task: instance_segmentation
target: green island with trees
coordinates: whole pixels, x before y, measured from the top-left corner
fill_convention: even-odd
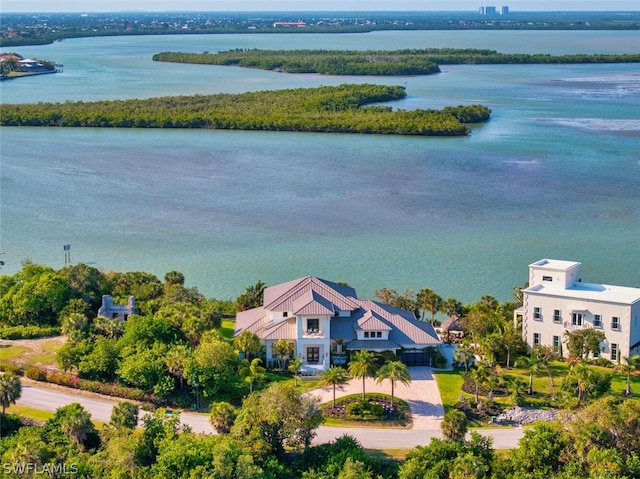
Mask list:
[[[378,50],[361,51],[339,50],[280,50],[238,49],[214,53],[161,52],[153,56],[154,61],[234,66],[280,71],[288,73],[314,73],[326,75],[372,75],[381,76],[424,75],[440,73],[439,65],[470,64],[555,64],[598,63],[640,63],[640,54],[575,54],[558,56],[547,54],[508,54],[486,49],[424,48],[426,49],[406,49],[390,51]]]
[[[84,264],[68,265],[58,270],[26,261],[18,273],[0,276],[0,337],[17,339],[64,334],[53,364],[42,368],[43,356],[24,362],[17,361],[24,346],[5,341],[0,350],[0,461],[10,478],[32,473],[74,474],[80,477],[107,478],[408,479],[591,479],[600,478],[631,479],[640,477],[640,400],[633,395],[640,386],[640,355],[613,364],[605,359],[586,359],[602,337],[588,329],[573,332],[564,340],[571,359],[563,359],[551,348],[528,348],[512,319],[521,299],[520,288],[514,288],[514,301],[500,302],[488,294],[469,305],[452,298],[443,299],[430,288],[400,292],[385,287],[374,292],[375,300],[415,312],[417,318],[438,325],[437,313],[459,317],[465,333],[458,346],[453,370],[434,371],[444,404],[443,437],[409,450],[366,450],[351,436],[343,436],[328,444],[312,444],[320,424],[390,424],[398,428],[410,422],[407,404],[394,395],[394,385],[411,383],[410,371],[395,355],[358,351],[345,367],[333,366],[314,379],[299,379],[300,363],[288,357],[289,345],[283,339],[273,349],[282,359],[268,369],[262,366],[266,351],[255,334],[247,332],[233,338],[234,313],[262,304],[265,282],[250,285],[234,300],[207,299],[194,287],[186,287],[183,273],[168,271],[162,280],[146,272],[105,272]],[[19,376],[122,398],[107,423],[94,423],[89,412],[76,402],[36,420],[16,403],[22,393]],[[553,410],[557,418],[532,424],[509,454],[493,448],[492,439],[467,428],[487,424],[487,419],[515,404]],[[207,412],[216,435],[197,433],[180,424],[179,415],[166,413],[167,406]],[[96,316],[105,293],[121,305],[133,294],[138,312],[125,319]],[[350,380],[362,383],[362,394],[335,399],[335,390]],[[304,393],[318,386],[332,388],[334,399],[324,404]],[[390,396],[366,392],[366,377],[390,386]],[[389,406],[396,414],[385,419]],[[138,424],[139,409],[146,411]]]
[[[162,98],[104,101],[25,104],[3,104],[0,108],[0,126],[124,127],[147,128],[182,128],[227,129],[343,133],[443,136],[461,136],[470,133],[469,124],[487,121],[490,116],[490,109],[481,105],[452,106],[437,110],[394,110],[389,106],[373,105],[374,103],[396,101],[406,97],[405,87],[367,84],[344,85],[303,89],[293,89],[231,94],[161,97]]]

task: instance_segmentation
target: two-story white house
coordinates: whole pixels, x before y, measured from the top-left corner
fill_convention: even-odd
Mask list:
[[[580,275],[580,263],[576,262],[550,259],[543,259],[529,265],[529,285],[523,292],[523,306],[515,313],[522,316],[523,339],[531,346],[538,344],[552,346],[566,357],[568,354],[562,342],[566,332],[584,328],[594,328],[603,332],[606,338],[598,355],[618,363],[622,357],[629,357],[640,352],[640,288],[636,288],[594,283],[582,282]]]
[[[303,371],[313,372],[326,370],[333,364],[346,364],[349,351],[364,349],[376,352],[389,351],[396,352],[403,349],[418,349],[434,346],[440,346],[441,342],[431,324],[417,320],[414,313],[376,302],[357,298],[355,290],[351,287],[309,276],[264,289],[263,306],[238,313],[236,319],[235,336],[246,330],[254,332],[265,343],[267,363],[271,364],[278,359],[271,348],[277,340],[287,340],[291,345],[293,354],[304,362]]]

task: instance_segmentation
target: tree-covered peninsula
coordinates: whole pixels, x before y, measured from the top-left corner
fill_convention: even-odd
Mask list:
[[[510,54],[500,53],[494,50],[479,49],[427,48],[425,49],[406,49],[391,51],[307,50],[278,50],[238,49],[216,53],[161,52],[153,56],[154,61],[236,66],[294,73],[312,73],[328,75],[370,75],[381,76],[426,75],[440,72],[439,65],[450,64],[558,64],[581,63],[640,63],[640,54],[577,54],[556,56],[545,54]]]
[[[381,134],[440,136],[457,136],[469,134],[469,124],[489,120],[490,109],[481,105],[447,107],[441,110],[393,110],[390,106],[372,105],[376,103],[400,100],[407,95],[404,87],[367,84],[345,85],[305,89],[294,89],[228,94],[165,97],[146,99],[85,102],[22,104],[8,104],[0,106],[0,126],[126,127],[147,128],[191,128]]]

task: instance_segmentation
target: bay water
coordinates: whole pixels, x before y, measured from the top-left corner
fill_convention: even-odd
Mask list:
[[[18,271],[26,258],[58,268],[64,265],[63,244],[71,244],[71,260],[117,271],[145,270],[162,277],[170,269],[184,272],[187,282],[208,296],[231,299],[260,279],[270,285],[307,275],[348,282],[365,298],[378,288],[432,288],[442,296],[473,302],[486,293],[506,301],[527,279],[527,264],[544,257],[581,261],[583,280],[640,287],[640,64],[443,66],[439,75],[389,78],[296,75],[228,67],[155,63],[150,56],[161,51],[213,51],[243,48],[385,49],[438,47],[489,48],[504,52],[565,54],[578,53],[638,53],[640,32],[429,31],[350,34],[195,35],[72,39],[50,45],[14,48],[24,56],[49,59],[64,64],[64,73],[1,82],[1,103],[141,98],[170,95],[224,93],[363,82],[404,85],[409,96],[391,106],[408,109],[479,103],[492,108],[492,119],[463,138],[445,138],[235,131],[48,128],[0,128],[0,245],[5,275]]]

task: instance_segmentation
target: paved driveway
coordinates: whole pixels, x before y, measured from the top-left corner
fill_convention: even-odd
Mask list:
[[[409,370],[412,380],[408,387],[398,382],[393,395],[404,400],[409,404],[412,414],[414,430],[439,430],[444,413],[441,397],[431,368],[427,367],[410,367]],[[362,379],[353,379],[341,389],[336,388],[336,398],[352,394],[362,393]],[[391,385],[387,380],[379,384],[372,378],[366,378],[365,383],[365,391],[391,394]],[[333,387],[328,387],[310,391],[314,395],[319,397],[322,403],[331,401],[333,396]]]

